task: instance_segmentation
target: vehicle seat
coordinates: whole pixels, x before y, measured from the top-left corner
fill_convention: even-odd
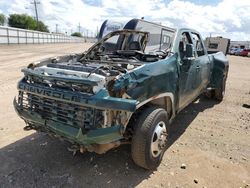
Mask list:
[[[136,50],[141,51],[141,46],[139,42],[137,41],[133,41],[129,43],[128,50]]]

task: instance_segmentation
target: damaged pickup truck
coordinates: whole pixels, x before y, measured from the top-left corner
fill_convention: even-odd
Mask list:
[[[139,31],[131,29],[123,29],[123,30],[111,32],[94,45],[85,53],[70,55],[47,59],[36,63],[32,63],[22,70],[24,76],[18,83],[18,95],[14,100],[14,106],[18,115],[27,123],[25,130],[33,129],[47,133],[71,142],[74,147],[81,152],[89,151],[101,154],[122,144],[131,144],[132,158],[136,164],[146,169],[156,169],[159,165],[167,147],[169,132],[169,125],[177,114],[200,95],[205,92],[207,96],[222,101],[224,94],[229,64],[225,56],[220,52],[208,55],[201,37],[197,31],[189,29],[166,29],[162,30],[159,40],[149,32]]]

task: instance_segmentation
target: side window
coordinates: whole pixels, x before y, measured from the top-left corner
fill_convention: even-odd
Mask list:
[[[182,33],[180,42],[179,43],[179,51],[181,59],[183,59],[185,57],[186,51],[186,44],[192,44],[192,41],[190,36],[188,32],[183,32],[185,33]]]
[[[205,53],[203,45],[201,39],[199,35],[195,33],[191,33],[194,44],[194,47],[196,50],[198,57],[201,56],[205,55]]]

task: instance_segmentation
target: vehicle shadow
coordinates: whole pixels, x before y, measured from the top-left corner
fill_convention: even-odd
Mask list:
[[[0,170],[0,187],[134,187],[142,182],[143,180],[148,179],[153,172],[151,171],[147,171],[135,165],[132,160],[130,154],[130,146],[126,145],[102,155],[98,155],[93,153],[77,154],[74,156],[67,149],[70,145],[65,142],[61,142],[58,140],[41,133],[35,133],[31,135],[0,149],[0,159],[1,163]],[[169,147],[180,137],[198,114],[208,108],[214,106],[216,102],[202,98],[200,98],[199,103],[195,102],[190,105],[179,114],[171,126],[170,133]]]
[[[200,97],[184,109],[179,113],[170,126],[169,130],[169,134],[168,147],[170,147],[185,131],[188,126],[189,126],[199,113],[203,112],[203,111],[213,107],[214,105],[219,104],[219,102],[215,100],[208,99],[208,98],[204,96],[200,96]]]

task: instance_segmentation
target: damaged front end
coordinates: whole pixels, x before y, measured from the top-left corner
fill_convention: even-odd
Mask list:
[[[114,71],[111,73],[102,69],[103,73],[91,73],[100,65],[83,65],[77,63],[77,57],[73,61],[74,57],[65,57],[59,58],[57,63],[50,63],[56,60],[50,59],[42,62],[37,65],[32,65],[22,70],[25,76],[18,84],[19,93],[17,97],[14,101],[15,108],[19,116],[25,121],[27,125],[26,129],[33,129],[54,134],[79,145],[83,146],[90,151],[96,149],[95,145],[113,143],[118,141],[123,138],[123,133],[131,115],[135,111],[137,102],[136,100],[121,98],[110,96],[109,91],[106,89],[107,85],[107,81],[110,77],[114,78],[121,73]]]

